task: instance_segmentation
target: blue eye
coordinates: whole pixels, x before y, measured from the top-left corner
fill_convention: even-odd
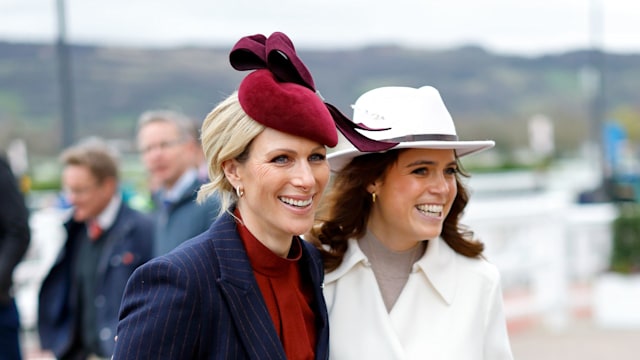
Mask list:
[[[321,162],[325,160],[327,155],[319,153],[316,153],[309,156],[309,161],[314,162]]]
[[[289,157],[285,155],[281,155],[274,157],[271,161],[271,162],[280,164],[284,164],[289,162]]]

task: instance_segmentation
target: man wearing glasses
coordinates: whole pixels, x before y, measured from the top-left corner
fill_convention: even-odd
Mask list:
[[[127,280],[136,268],[152,257],[153,224],[148,216],[130,208],[123,200],[120,190],[117,158],[103,141],[92,139],[66,149],[60,156],[63,164],[62,184],[65,195],[72,208],[71,218],[65,223],[67,238],[50,271],[42,283],[39,295],[38,326],[41,347],[52,351],[57,359],[98,359],[109,358],[113,352],[119,307]]]
[[[198,189],[206,180],[206,166],[203,162],[202,150],[199,141],[199,133],[195,122],[183,114],[169,110],[154,110],[142,113],[138,122],[137,141],[142,160],[149,175],[150,188],[154,202],[154,219],[155,223],[154,256],[165,254],[186,240],[207,230],[219,212],[220,206],[218,198],[212,198],[201,205],[195,202]],[[205,169],[204,175],[199,169]]]

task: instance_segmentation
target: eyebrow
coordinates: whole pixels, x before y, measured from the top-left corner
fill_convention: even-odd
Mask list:
[[[422,165],[436,165],[436,162],[431,160],[418,160],[416,161],[415,161],[406,165],[406,167],[410,167]],[[457,165],[457,162],[454,160],[446,164],[448,165],[446,166]]]
[[[271,150],[267,152],[267,154],[271,154],[275,152],[282,152],[292,154],[298,154],[299,152],[293,149],[287,148],[277,148]],[[312,153],[323,150],[326,150],[326,148],[323,144],[314,148],[309,151]]]
[[[290,154],[296,155],[300,154],[300,152],[293,149],[287,148],[277,148],[266,152],[265,155],[268,157],[274,156],[274,154]],[[325,150],[326,152],[326,147],[323,146],[325,145],[321,145],[315,147],[309,151],[310,154],[314,154],[320,151]]]

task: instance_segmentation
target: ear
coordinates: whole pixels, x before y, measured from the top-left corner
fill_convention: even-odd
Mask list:
[[[104,188],[108,189],[109,192],[115,193],[118,187],[118,182],[116,178],[114,177],[108,177],[103,180],[103,184]]]
[[[240,166],[236,159],[225,160],[222,164],[222,166],[225,176],[231,185],[235,188],[239,185],[241,185],[242,179],[241,174],[239,170]]]
[[[376,193],[378,188],[377,181],[368,185],[366,189],[368,193]]]

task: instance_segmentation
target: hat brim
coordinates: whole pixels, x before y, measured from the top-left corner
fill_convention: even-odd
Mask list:
[[[388,150],[399,149],[407,149],[411,148],[422,149],[451,149],[455,150],[457,157],[461,157],[483,151],[491,148],[495,146],[495,142],[491,140],[482,140],[478,141],[424,141],[402,142]],[[331,170],[335,172],[340,170],[350,162],[354,158],[361,155],[370,154],[370,152],[362,152],[353,147],[345,149],[338,150],[327,155]]]

